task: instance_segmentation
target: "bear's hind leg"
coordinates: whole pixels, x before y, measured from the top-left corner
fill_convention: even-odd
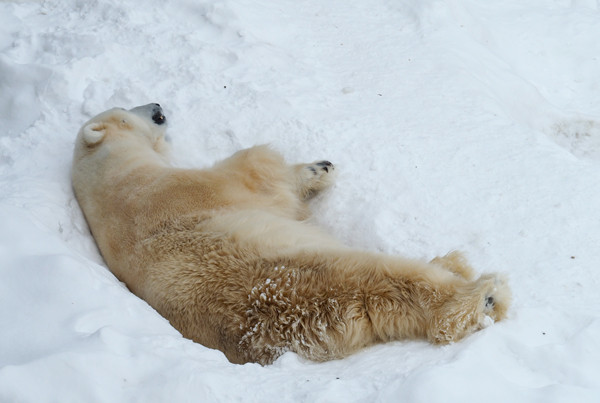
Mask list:
[[[447,296],[444,302],[432,310],[432,319],[427,331],[428,337],[431,342],[442,344],[458,341],[468,335],[506,317],[511,298],[510,291],[504,278],[496,274],[487,274],[474,281],[454,286],[446,290]]]
[[[443,268],[448,270],[453,273],[462,277],[467,280],[471,280],[475,278],[475,273],[473,269],[469,264],[463,254],[457,251],[452,251],[442,257],[436,257],[429,263],[437,265]]]

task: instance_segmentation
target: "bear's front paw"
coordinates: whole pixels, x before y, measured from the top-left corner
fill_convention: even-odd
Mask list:
[[[302,199],[307,200],[315,196],[320,191],[332,185],[334,180],[335,166],[329,161],[324,160],[308,164],[302,164],[297,167],[297,175],[299,192]]]

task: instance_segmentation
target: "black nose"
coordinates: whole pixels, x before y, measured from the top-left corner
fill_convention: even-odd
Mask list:
[[[159,125],[166,123],[166,118],[163,113],[162,109],[160,105],[156,103],[152,109],[152,118],[153,122]]]

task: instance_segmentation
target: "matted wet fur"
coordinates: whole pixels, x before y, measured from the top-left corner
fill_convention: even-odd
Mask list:
[[[490,323],[505,318],[511,294],[501,276],[483,275],[477,279],[463,257],[455,252],[428,263],[350,249],[304,220],[308,217],[307,199],[331,185],[335,167],[327,161],[306,164],[288,165],[279,154],[264,145],[239,152],[209,169],[193,170],[173,168],[167,162],[164,141],[165,117],[157,103],[130,110],[113,109],[97,116],[83,126],[76,141],[72,175],[75,193],[101,252],[110,270],[136,294],[152,306],[186,337],[211,348],[219,349],[234,363],[256,362],[267,365],[286,351],[293,351],[306,358],[319,361],[341,358],[373,343],[410,338],[423,338],[435,343],[455,342]]]

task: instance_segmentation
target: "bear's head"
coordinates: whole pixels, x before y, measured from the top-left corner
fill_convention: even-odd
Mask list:
[[[155,102],[128,110],[121,108],[113,108],[98,115],[91,119],[81,128],[76,141],[75,151],[76,157],[91,154],[104,143],[110,143],[114,145],[121,144],[139,149],[148,147],[160,154],[165,154],[167,149],[165,140],[166,120],[160,105]]]

